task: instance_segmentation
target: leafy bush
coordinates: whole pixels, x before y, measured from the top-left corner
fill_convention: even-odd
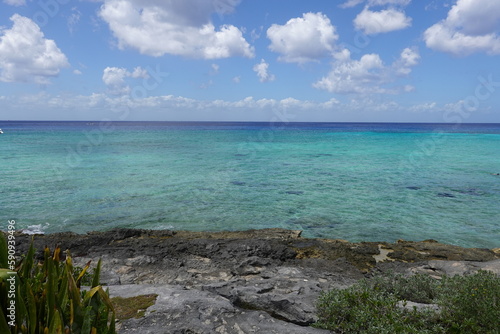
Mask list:
[[[375,288],[367,281],[362,281],[344,290],[332,290],[322,295],[317,304],[319,320],[314,326],[335,331],[339,333],[368,333],[372,334],[395,333],[440,333],[436,331],[432,331],[434,314],[412,310],[401,309],[398,305],[399,300],[395,294],[380,287]]]
[[[451,332],[458,333],[500,333],[500,279],[495,274],[485,271],[480,271],[477,274],[463,277],[456,276],[452,277],[446,277],[443,282],[441,291],[438,302],[442,309],[443,319],[448,325]]]
[[[0,333],[45,334],[60,333],[89,334],[115,334],[115,312],[108,295],[99,284],[100,260],[94,272],[91,285],[88,291],[80,291],[81,281],[89,267],[89,262],[76,276],[69,251],[64,262],[60,259],[61,251],[58,247],[51,253],[48,247],[44,249],[44,263],[34,263],[35,250],[32,243],[28,252],[14,272],[6,270],[1,270],[0,277],[0,294],[1,298],[0,317]],[[14,276],[16,280],[15,295],[15,323],[11,323],[12,319],[7,317],[7,306],[12,298],[7,298],[8,288],[5,280]],[[0,249],[0,263],[5,264],[6,253],[4,249]],[[0,248],[4,248],[5,242],[0,242]]]
[[[334,290],[324,293],[320,297],[317,305],[319,320],[314,326],[331,330],[337,333],[450,333],[498,334],[500,327],[500,278],[491,272],[480,271],[473,275],[463,277],[459,276],[445,277],[441,280],[437,280],[425,275],[418,275],[407,277],[400,275],[389,275],[368,280],[363,280],[344,290]],[[435,303],[439,305],[441,311],[425,310],[408,310],[397,306],[400,300],[424,303]]]
[[[388,275],[376,277],[369,281],[370,286],[374,289],[383,291],[387,294],[393,294],[400,300],[405,300],[420,303],[432,303],[437,296],[439,281],[425,274],[418,274],[410,276],[387,274]]]

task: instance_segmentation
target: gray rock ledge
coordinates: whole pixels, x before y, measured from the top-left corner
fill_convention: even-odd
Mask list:
[[[310,239],[302,238],[299,231],[276,229],[224,232],[153,231],[145,230],[121,229],[104,232],[94,232],[83,235],[71,233],[60,233],[34,236],[34,241],[38,259],[42,259],[43,247],[48,246],[52,249],[57,245],[71,251],[75,265],[82,266],[90,259],[94,265],[102,259],[101,282],[109,287],[112,296],[128,297],[154,293],[158,295],[156,303],[147,310],[143,318],[119,321],[119,333],[148,333],[152,334],[269,333],[329,333],[309,326],[316,321],[315,304],[320,292],[335,288],[346,288],[362,278],[389,271],[406,274],[425,273],[433,276],[470,274],[479,270],[489,270],[500,276],[500,249],[493,250],[461,247],[443,244],[433,240],[417,242],[401,240],[395,243],[379,242],[352,243],[342,240]],[[27,252],[32,236],[19,234],[16,237],[16,248],[20,254]]]
[[[130,297],[147,294],[159,294],[155,304],[148,309],[144,317],[137,319],[129,319],[118,323],[119,333],[164,334],[201,334],[216,333],[225,334],[270,333],[281,334],[285,333],[294,334],[315,334],[328,333],[329,331],[300,326],[276,319],[263,311],[246,310],[236,307],[227,299],[214,293],[195,289],[191,290],[179,286],[167,285],[157,286],[159,285],[140,284],[142,285],[131,285],[109,286],[110,296]]]

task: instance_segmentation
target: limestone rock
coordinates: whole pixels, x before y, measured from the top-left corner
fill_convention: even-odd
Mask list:
[[[130,297],[147,294],[157,294],[158,296],[155,304],[148,308],[143,318],[135,319],[130,319],[120,322],[118,326],[120,334],[135,333],[148,334],[193,333],[206,334],[210,333],[233,334],[240,333],[311,334],[318,334],[329,333],[329,331],[300,326],[273,318],[268,313],[260,311],[242,310],[232,305],[228,299],[206,291],[188,290],[178,286],[131,285],[109,286],[110,296]]]
[[[432,275],[437,276],[447,275],[448,276],[463,275],[467,275],[472,274],[480,270],[487,270],[492,272],[499,276],[500,276],[500,259],[485,262],[465,261],[441,261],[437,260],[429,261],[425,264],[411,268],[410,272],[419,273],[423,273]]]

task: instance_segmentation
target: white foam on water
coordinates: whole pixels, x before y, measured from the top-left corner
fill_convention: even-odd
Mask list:
[[[36,225],[31,225],[21,231],[25,234],[32,235],[41,234],[45,234],[45,230],[47,230],[50,224],[48,223],[43,224],[45,225],[40,224]]]

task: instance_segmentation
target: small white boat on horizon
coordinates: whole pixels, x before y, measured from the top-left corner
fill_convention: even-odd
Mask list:
[[[3,134],[3,132],[1,128],[0,130],[0,134]]]

